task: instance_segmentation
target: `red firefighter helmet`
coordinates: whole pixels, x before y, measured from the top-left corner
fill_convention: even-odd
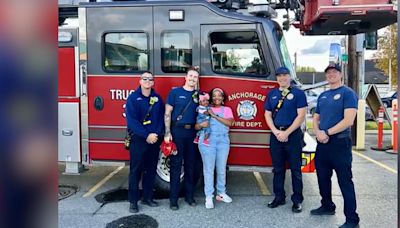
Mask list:
[[[177,149],[175,143],[174,143],[171,141],[167,143],[168,142],[163,141],[161,144],[161,150],[163,154],[167,157],[171,155],[172,153],[172,155],[176,155],[177,153]]]

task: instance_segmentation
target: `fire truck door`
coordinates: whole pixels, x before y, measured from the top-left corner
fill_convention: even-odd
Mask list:
[[[222,24],[220,25],[202,25],[201,28],[201,69],[205,72],[201,77],[200,84],[202,90],[208,91],[215,87],[220,87],[225,91],[226,95],[225,105],[232,109],[234,116],[235,122],[230,131],[231,146],[230,155],[228,159],[228,164],[247,165],[271,165],[269,155],[266,151],[269,150],[269,139],[270,133],[264,119],[264,104],[267,92],[277,83],[269,80],[272,64],[269,55],[269,51],[265,49],[269,46],[263,43],[263,39],[262,31],[258,24]]]
[[[152,70],[153,62],[153,19],[151,7],[105,7],[103,8],[92,8],[88,9],[87,17],[88,57],[87,85],[88,89],[88,116],[89,156],[91,160],[129,160],[129,153],[124,148],[122,143],[126,132],[125,103],[130,93],[134,91],[139,85],[140,74],[147,70]]]

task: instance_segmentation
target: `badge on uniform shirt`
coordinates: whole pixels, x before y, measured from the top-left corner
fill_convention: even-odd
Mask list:
[[[340,99],[341,95],[342,94],[337,94],[333,97],[335,99],[333,100],[337,100]]]
[[[250,120],[254,119],[257,113],[257,109],[256,105],[254,101],[246,100],[242,100],[244,101],[240,101],[237,107],[237,112],[240,119],[246,120]]]
[[[287,95],[287,99],[290,100],[292,100],[294,97],[295,96],[291,93]]]
[[[152,98],[151,96],[149,103],[150,105],[154,105],[155,103],[159,101],[158,97],[154,96]]]
[[[198,91],[195,91],[192,96],[193,100],[194,103],[198,103],[199,101],[198,95]]]

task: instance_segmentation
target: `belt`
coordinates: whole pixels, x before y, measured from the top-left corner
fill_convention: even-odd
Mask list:
[[[176,125],[172,127],[174,127],[188,129],[194,129],[194,126],[196,125],[192,124],[184,124],[182,125]]]
[[[336,139],[350,138],[350,134],[348,133],[336,133],[338,134],[330,135],[328,136],[331,138],[338,138]]]
[[[286,126],[279,126],[281,127],[276,127],[277,129],[282,131],[287,129],[290,127]]]

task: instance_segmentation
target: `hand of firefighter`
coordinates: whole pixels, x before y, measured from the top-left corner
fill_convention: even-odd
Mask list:
[[[165,132],[164,140],[167,144],[168,143],[172,141],[172,136],[170,132],[166,133]]]
[[[329,140],[329,136],[327,135],[326,134],[324,131],[320,130],[318,132],[317,130],[316,136],[317,140],[321,143],[325,143],[324,144],[328,142]]]
[[[158,135],[154,133],[150,133],[152,134],[149,134],[146,140],[147,143],[152,144],[156,143],[158,139]]]
[[[276,136],[278,140],[278,141],[283,142],[287,142],[288,140],[288,138],[289,134],[285,131],[278,131],[276,135]]]

